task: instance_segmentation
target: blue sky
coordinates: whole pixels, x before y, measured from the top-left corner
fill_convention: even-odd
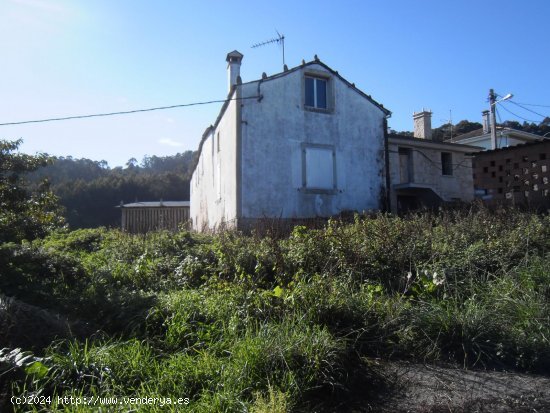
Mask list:
[[[286,61],[290,68],[315,55],[393,112],[388,124],[395,130],[412,130],[412,112],[427,108],[433,110],[433,127],[446,123],[451,109],[454,123],[464,119],[480,121],[490,87],[502,95],[512,92],[517,102],[550,105],[550,36],[547,29],[550,17],[550,2],[545,0],[501,1],[440,0],[332,1],[250,1],[36,0],[0,0],[0,123],[127,110],[223,99],[227,93],[226,53],[235,49],[244,54],[241,74],[244,81],[258,79],[263,72],[274,74],[282,70],[281,49],[275,44],[252,50],[252,44],[275,37],[277,30],[285,35]],[[189,149],[195,150],[204,129],[214,121],[221,104],[209,105],[114,117],[0,127],[0,139],[24,139],[22,150],[29,153],[39,152],[108,161],[110,166],[124,165],[131,157],[141,160],[144,155],[166,156]],[[541,120],[537,115],[508,106],[511,110],[528,119]],[[532,107],[537,112],[550,115],[550,107]],[[500,109],[502,119],[519,120]]]

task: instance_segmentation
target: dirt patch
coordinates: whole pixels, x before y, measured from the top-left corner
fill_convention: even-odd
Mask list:
[[[85,323],[76,323],[61,315],[39,307],[31,305],[7,296],[0,294],[0,347],[19,347],[27,350],[38,351],[47,346],[56,339],[63,338],[68,338],[89,331]]]
[[[533,413],[550,411],[550,377],[509,372],[469,370],[457,368],[399,362],[380,363],[381,372],[392,384],[390,391],[381,397],[376,407],[369,408],[370,411],[393,412],[488,412],[494,413],[505,412],[529,412]]]

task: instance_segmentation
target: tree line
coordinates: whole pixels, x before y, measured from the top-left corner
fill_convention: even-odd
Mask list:
[[[168,201],[189,201],[189,185],[195,152],[188,151],[171,156],[162,157],[154,156],[145,156],[140,164],[133,158],[128,161],[125,167],[110,168],[106,161],[95,161],[88,159],[76,159],[72,157],[48,157],[47,165],[29,174],[28,178],[31,188],[35,189],[47,182],[52,191],[59,199],[67,222],[71,228],[89,228],[103,226],[119,226],[121,211],[115,207],[121,204],[142,201],[157,201],[161,199]]]

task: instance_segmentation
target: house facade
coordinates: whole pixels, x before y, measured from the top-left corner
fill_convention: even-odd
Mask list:
[[[483,127],[468,133],[460,135],[445,142],[477,146],[484,150],[489,150],[493,149],[491,138],[491,126],[489,116],[489,111],[482,111],[483,121],[482,123]],[[541,136],[531,133],[511,128],[497,126],[496,131],[496,148],[504,148],[537,141],[543,138]]]
[[[401,212],[424,207],[434,207],[444,203],[455,202],[471,202],[474,198],[474,190],[472,168],[472,153],[480,151],[480,147],[431,140],[431,112],[424,110],[413,115],[414,123],[414,137],[395,135],[389,135],[388,140],[390,183],[390,204],[393,212]]]
[[[197,230],[215,229],[221,226],[245,228],[264,218],[286,219],[324,217],[348,211],[378,210],[382,208],[388,197],[388,187],[386,120],[390,112],[318,59],[309,62],[269,77],[264,74],[261,79],[243,83],[239,75],[243,55],[236,51],[227,54],[229,94],[215,123],[206,129],[201,140],[198,159],[191,181],[191,203],[190,214],[193,226]]]

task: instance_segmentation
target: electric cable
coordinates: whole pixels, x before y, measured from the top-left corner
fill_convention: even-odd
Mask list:
[[[60,121],[89,118],[123,115],[154,111],[163,110],[186,107],[227,102],[225,101],[238,100],[255,99],[259,96],[249,96],[251,97],[234,98],[201,102],[196,102],[192,103],[158,107],[142,109],[104,113],[81,115],[60,117],[43,119],[0,123],[0,126],[5,126],[47,122]]]

